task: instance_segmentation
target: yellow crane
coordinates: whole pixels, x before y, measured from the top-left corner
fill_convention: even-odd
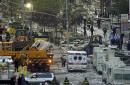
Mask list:
[[[16,59],[18,59],[21,64],[23,65],[27,65],[28,69],[32,70],[33,68],[36,69],[37,69],[37,67],[40,69],[44,70],[49,71],[49,68],[52,63],[53,59],[53,54],[47,53],[47,51],[43,49],[41,50],[37,49],[37,47],[32,46],[34,47],[27,45],[29,46],[26,46],[23,50],[19,51],[14,51],[12,50],[12,46],[13,42],[0,42],[1,49],[0,50],[0,56],[13,56],[11,57],[15,60]],[[41,65],[41,69],[40,67]]]

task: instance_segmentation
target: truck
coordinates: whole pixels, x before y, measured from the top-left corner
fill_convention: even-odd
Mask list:
[[[46,50],[44,49],[38,49],[38,46],[29,46],[31,45],[26,46],[23,50],[19,51],[12,50],[12,46],[13,42],[1,42],[0,44],[1,44],[0,46],[2,46],[2,49],[0,49],[0,56],[12,56],[12,57],[14,61],[17,60],[19,61],[21,65],[26,65],[28,69],[28,71],[34,71],[32,72],[39,71],[49,71],[49,68],[52,63],[53,59],[53,54],[52,54]]]

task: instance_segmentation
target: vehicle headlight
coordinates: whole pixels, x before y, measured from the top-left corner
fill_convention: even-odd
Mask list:
[[[52,60],[50,59],[47,61],[50,63],[52,63]]]

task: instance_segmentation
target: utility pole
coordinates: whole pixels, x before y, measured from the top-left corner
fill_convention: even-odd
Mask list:
[[[10,17],[12,23],[13,21],[13,5],[14,4],[10,3],[10,8],[11,6],[10,11]],[[10,1],[13,2],[13,0]]]
[[[24,24],[25,18],[25,14],[24,10],[25,12],[24,7],[24,0],[21,0],[21,10],[22,22],[23,28],[24,30]]]
[[[130,0],[129,1],[129,21],[130,19]]]
[[[69,27],[68,14],[68,0],[66,0],[66,23],[67,35],[67,50],[69,50],[69,34],[68,36],[69,32]]]

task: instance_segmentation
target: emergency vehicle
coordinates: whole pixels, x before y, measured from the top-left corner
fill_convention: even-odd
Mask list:
[[[84,51],[68,51],[67,54],[67,69],[68,71],[77,70],[86,71],[87,65],[87,53]]]

